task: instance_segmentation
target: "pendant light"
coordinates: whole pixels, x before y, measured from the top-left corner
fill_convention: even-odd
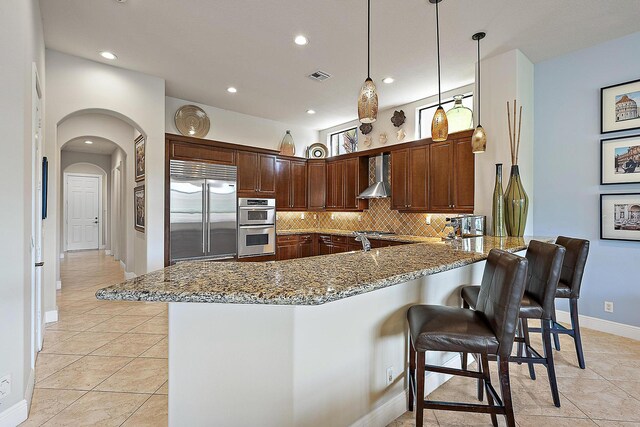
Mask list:
[[[441,88],[440,65],[439,34],[439,24],[438,3],[443,0],[428,0],[432,3],[435,3],[436,9],[437,58],[438,82],[438,107],[433,117],[431,129],[432,139],[434,141],[445,141],[448,137],[448,122],[446,114],[441,104]]]
[[[477,112],[478,124],[472,136],[472,149],[473,153],[481,153],[485,152],[487,139],[486,134],[480,123],[480,107],[481,103],[480,92],[480,87],[481,83],[480,78],[480,40],[486,36],[486,32],[478,32],[472,36],[472,39],[477,41],[478,49],[477,48],[478,56],[477,60],[478,66],[477,95]]]
[[[376,88],[374,83],[370,76],[370,25],[371,21],[370,12],[370,6],[371,0],[368,0],[368,18],[367,41],[367,77],[361,89],[358,100],[358,115],[360,123],[371,123],[376,122],[378,110],[378,97]]]

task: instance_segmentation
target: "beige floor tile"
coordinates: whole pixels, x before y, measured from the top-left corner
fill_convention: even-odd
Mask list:
[[[640,422],[640,401],[633,398],[613,384],[605,381],[582,379],[564,379],[562,386],[562,393],[583,412],[590,418],[595,419],[602,419],[618,421],[629,421]]]
[[[147,334],[138,334],[126,333],[92,352],[91,355],[114,356],[137,357],[146,351],[151,349],[154,345],[165,339],[165,335]]]
[[[43,350],[43,353],[68,354],[74,354],[85,355],[90,353],[101,347],[120,336],[122,333],[104,332],[81,332],[60,343]]]
[[[48,427],[58,427],[97,426],[104,427],[119,426],[123,424],[129,416],[135,412],[148,398],[148,395],[139,394],[99,392],[92,391],[86,394],[50,420],[44,425]]]
[[[146,393],[153,393],[161,387],[168,378],[168,365],[167,360],[161,359],[145,359],[139,358],[134,360],[122,369],[117,372],[96,387],[96,390],[104,391],[123,392]]]
[[[122,316],[118,315],[113,317],[90,329],[91,332],[127,332],[140,325],[152,319],[152,316]]]
[[[589,419],[569,418],[550,417],[540,416],[516,416],[516,422],[519,427],[539,427],[543,426],[564,427],[597,427],[596,423]]]
[[[131,330],[130,332],[135,333],[140,333],[163,334],[168,334],[168,324],[167,319],[160,317],[155,317],[150,320]]]
[[[168,401],[167,396],[157,395],[153,395],[123,424],[123,427],[162,427],[168,425]]]
[[[60,321],[47,324],[46,330],[71,331],[85,331],[111,318],[111,315],[90,315],[84,314],[74,315],[76,314],[68,315],[60,314]]]
[[[35,389],[33,395],[28,419],[19,426],[23,427],[33,427],[42,425],[51,418],[66,408],[87,392],[82,391],[46,389]]]
[[[132,360],[131,358],[121,357],[86,356],[60,370],[37,384],[36,387],[41,388],[71,389],[76,390],[90,390],[108,378],[119,370]]]
[[[149,303],[141,302],[136,302],[131,306],[129,306],[127,310],[120,314],[125,315],[144,315],[155,316],[161,314],[166,313],[167,309],[167,304],[158,302],[158,303],[153,302]]]
[[[168,338],[165,338],[153,346],[143,353],[140,357],[161,358],[168,359]]]
[[[37,383],[81,358],[81,355],[64,355],[41,353],[37,357],[35,369],[35,380]]]
[[[155,394],[159,394],[168,395],[168,381],[166,381],[155,393]]]
[[[640,427],[640,423],[634,422],[613,421],[607,420],[594,420],[594,421],[598,426],[603,427]]]
[[[620,388],[639,401],[640,406],[640,377],[631,377],[636,381],[629,381],[615,380],[609,381]]]
[[[72,331],[65,331],[45,330],[44,334],[43,345],[43,349],[47,349],[64,341],[78,334],[80,332]]]
[[[131,309],[131,306],[127,304],[127,305],[120,304],[117,302],[108,301],[102,302],[101,300],[101,305],[85,313],[88,315],[119,315]]]
[[[589,368],[606,379],[613,380],[617,380],[640,379],[640,357],[638,357],[640,350],[637,354],[623,353],[616,354],[604,353],[597,353],[589,351]]]

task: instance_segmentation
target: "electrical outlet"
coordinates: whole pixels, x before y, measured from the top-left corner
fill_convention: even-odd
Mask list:
[[[314,220],[317,220],[318,216],[317,218],[317,214],[314,214],[313,217]]]
[[[393,383],[394,378],[393,371],[393,367],[389,367],[386,371],[386,385],[389,385]]]
[[[1,378],[0,379],[0,400],[1,400],[7,397],[11,392],[11,375],[9,374]]]
[[[425,220],[426,224],[427,225],[431,225],[431,219],[432,219],[431,215],[427,215]]]
[[[606,312],[613,313],[614,311],[614,303],[609,301],[605,301],[604,304],[604,311]]]

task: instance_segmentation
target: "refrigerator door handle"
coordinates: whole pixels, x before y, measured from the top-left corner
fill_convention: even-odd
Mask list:
[[[205,196],[207,201],[206,218],[206,225],[207,247],[207,252],[211,252],[210,231],[210,226],[211,228],[210,219],[211,221],[210,214],[210,205],[209,207],[210,201],[210,185],[207,181],[206,186],[206,191]]]
[[[207,219],[206,214],[208,217],[207,204],[207,200],[209,194],[205,193],[206,185],[207,184],[203,183],[201,185],[203,197],[202,200],[202,214],[203,212],[202,219],[202,251],[203,255],[206,254],[206,243],[205,236]]]

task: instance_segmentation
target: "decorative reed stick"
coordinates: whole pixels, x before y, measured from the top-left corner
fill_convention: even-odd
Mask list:
[[[520,142],[521,131],[522,111],[522,106],[520,106],[519,112],[519,116],[518,118],[517,102],[518,101],[514,100],[514,104],[513,111],[514,109],[513,122],[513,128],[512,130],[511,122],[510,105],[507,100],[507,106],[508,124],[510,144],[511,157],[512,165],[517,165],[518,161]]]

